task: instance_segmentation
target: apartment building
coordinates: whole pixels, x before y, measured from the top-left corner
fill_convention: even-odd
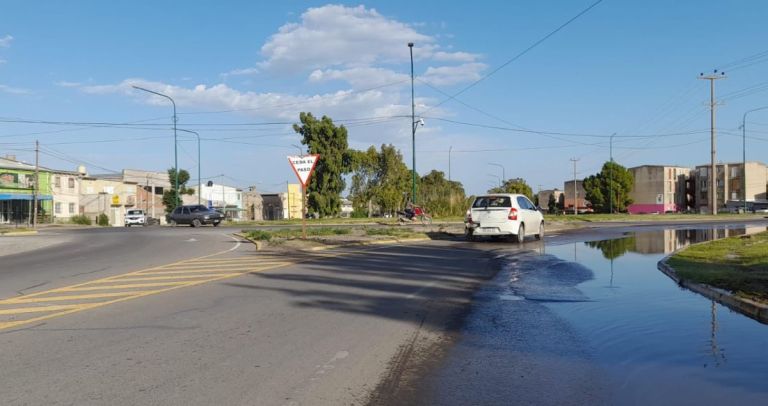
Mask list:
[[[724,209],[729,201],[741,201],[746,197],[746,202],[766,202],[768,185],[768,167],[761,162],[747,161],[746,166],[746,172],[743,163],[720,163],[716,165],[716,195],[718,211]],[[711,212],[710,201],[711,177],[710,179],[711,165],[697,165],[694,172],[696,189],[695,200],[695,207],[697,211],[705,213]],[[746,189],[744,192],[743,183],[746,173]]]
[[[627,169],[632,173],[634,180],[633,188],[629,195],[633,202],[627,209],[630,214],[681,212],[688,210],[692,205],[693,193],[689,193],[689,186],[687,182],[692,172],[691,168],[667,165],[644,165]]]
[[[120,179],[111,179],[105,176],[85,176],[81,178],[80,191],[80,198],[81,212],[93,220],[96,220],[100,214],[105,214],[109,219],[110,226],[119,227],[124,226],[125,220],[125,214],[127,210],[136,207],[137,201],[136,197],[137,191],[137,184],[134,182],[125,182]]]
[[[574,181],[565,181],[564,184],[563,194],[564,210],[568,212],[574,212],[574,204],[575,202],[579,212],[591,212],[593,211],[591,203],[586,200],[586,194],[582,180],[576,180],[574,185]]]
[[[51,170],[51,188],[53,204],[53,222],[64,223],[69,222],[71,217],[80,214],[80,193],[81,179],[85,174],[85,167],[79,166],[77,172],[56,170]]]
[[[563,191],[556,188],[549,190],[542,190],[537,193],[539,205],[543,210],[548,210],[549,198],[553,196],[557,205],[562,204],[564,200]]]
[[[33,202],[35,198],[35,166],[23,162],[17,161],[15,156],[9,154],[4,158],[0,158],[0,224],[18,223],[30,223],[33,216]],[[37,204],[38,222],[46,222],[51,220],[52,203],[53,199],[50,186],[51,170],[39,167],[37,173],[37,177],[39,185],[37,189]]]

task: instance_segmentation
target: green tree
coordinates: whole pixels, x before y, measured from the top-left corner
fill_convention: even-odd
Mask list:
[[[427,209],[432,214],[436,216],[463,215],[465,211],[464,202],[466,198],[464,189],[460,182],[452,181],[448,181],[445,177],[444,173],[433,169],[431,172],[420,178],[419,187],[419,203]]]
[[[609,198],[612,200],[612,205],[614,212],[624,212],[632,201],[629,195],[633,188],[634,180],[631,172],[622,166],[614,162],[609,161],[604,164],[600,172],[596,174],[584,179],[584,187],[586,194],[586,199],[592,203],[592,207],[598,212],[609,213],[611,204]]]
[[[177,202],[180,206],[181,202],[180,195],[185,194],[190,195],[194,194],[195,190],[191,188],[187,188],[186,185],[190,178],[188,171],[181,169],[178,174],[178,178],[180,193],[177,192],[175,188],[176,168],[168,168],[168,174],[171,185],[170,189],[164,191],[162,200],[165,207],[166,213],[171,213],[177,206]]]
[[[367,151],[350,151],[349,155],[352,171],[352,177],[351,194],[354,207],[359,212],[365,212],[372,216],[372,208],[375,203],[381,213],[393,213],[404,206],[404,196],[410,185],[410,173],[403,160],[402,154],[393,145],[382,145],[379,152],[372,145]]]
[[[533,192],[530,186],[521,178],[516,178],[514,179],[510,179],[505,181],[501,187],[496,187],[489,190],[488,189],[488,193],[508,193],[523,194],[533,201]]]
[[[548,212],[551,213],[556,213],[557,209],[557,201],[553,193],[549,195],[548,202]]]
[[[301,112],[299,117],[301,125],[293,124],[294,131],[302,136],[301,144],[307,145],[310,153],[320,155],[307,189],[308,208],[310,212],[318,213],[321,217],[329,217],[336,216],[340,213],[341,203],[341,194],[345,187],[343,175],[350,172],[350,157],[348,151],[347,130],[343,125],[337,127],[329,117],[325,116],[318,120],[310,113]]]

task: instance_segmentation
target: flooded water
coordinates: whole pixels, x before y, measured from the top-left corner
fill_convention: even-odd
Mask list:
[[[533,259],[528,271],[522,269],[511,275],[509,297],[537,301],[551,310],[571,327],[586,344],[595,364],[605,372],[612,404],[768,404],[768,326],[732,311],[695,293],[682,289],[657,269],[657,262],[666,255],[691,243],[733,235],[766,231],[766,226],[742,228],[674,229],[633,233],[611,240],[557,244],[556,239],[545,247],[546,255]]]

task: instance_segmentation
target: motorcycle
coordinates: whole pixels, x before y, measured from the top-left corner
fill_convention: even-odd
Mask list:
[[[432,224],[432,216],[428,214],[425,210],[418,206],[414,206],[412,210],[398,211],[398,221],[401,223],[414,223],[418,221],[423,225],[427,225]]]

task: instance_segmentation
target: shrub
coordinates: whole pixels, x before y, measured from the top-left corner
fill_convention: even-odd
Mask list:
[[[91,220],[88,216],[84,215],[80,214],[82,215],[75,215],[71,217],[70,218],[70,222],[73,224],[86,225],[90,225],[92,224]]]
[[[253,230],[245,233],[246,238],[253,240],[266,241],[270,241],[273,235],[269,232],[260,230]]]
[[[109,218],[106,214],[102,213],[98,216],[97,220],[97,224],[100,226],[109,226]]]

